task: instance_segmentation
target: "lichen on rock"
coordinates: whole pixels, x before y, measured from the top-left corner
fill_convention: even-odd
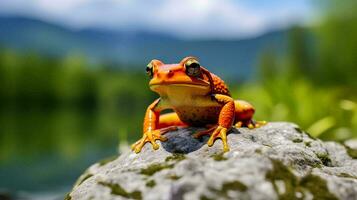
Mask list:
[[[212,148],[206,145],[208,138],[195,139],[191,136],[200,128],[181,128],[166,134],[168,141],[160,143],[160,150],[152,150],[151,144],[146,144],[140,153],[124,152],[114,160],[106,160],[105,165],[98,163],[92,166],[83,174],[67,197],[74,200],[89,199],[188,199],[297,199],[357,199],[357,161],[354,156],[354,149],[334,142],[323,142],[310,136],[295,125],[290,123],[268,123],[267,125],[253,130],[242,128],[232,130],[228,136],[228,141],[231,150],[223,154],[221,141],[217,140]]]

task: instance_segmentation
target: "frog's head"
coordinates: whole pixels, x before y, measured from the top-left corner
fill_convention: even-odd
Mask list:
[[[183,89],[183,90],[201,92],[210,92],[212,79],[209,72],[204,68],[200,64],[197,58],[193,57],[185,57],[180,63],[176,64],[165,64],[158,60],[152,60],[147,66],[146,71],[148,75],[151,79],[149,83],[150,89],[160,94],[166,92],[168,88]]]

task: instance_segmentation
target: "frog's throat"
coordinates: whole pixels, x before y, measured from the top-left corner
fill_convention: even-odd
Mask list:
[[[209,93],[210,91],[210,87],[209,85],[186,83],[171,83],[169,84],[151,84],[150,87],[151,90],[165,96],[174,96],[181,95],[185,96],[189,95],[205,95]]]

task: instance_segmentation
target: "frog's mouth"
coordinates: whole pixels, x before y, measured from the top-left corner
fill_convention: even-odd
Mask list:
[[[168,93],[172,92],[177,93],[192,91],[194,93],[205,93],[209,91],[210,90],[210,86],[208,82],[206,83],[205,81],[195,82],[189,82],[169,81],[170,82],[166,82],[154,83],[150,84],[150,89],[156,92],[161,93]]]
[[[197,88],[209,88],[210,86],[208,82],[201,80],[203,81],[196,82],[192,82],[186,83],[188,82],[172,81],[168,81],[166,82],[164,81],[156,83],[153,83],[149,85],[152,89],[160,87],[180,87]]]
[[[189,82],[191,83],[183,82],[175,82],[169,81],[171,82],[163,82],[150,84],[150,87],[163,86],[179,86],[196,87],[209,87],[209,83],[207,82]]]

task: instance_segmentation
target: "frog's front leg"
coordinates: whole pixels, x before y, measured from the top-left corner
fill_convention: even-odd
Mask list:
[[[209,145],[207,146],[212,146],[217,138],[221,138],[223,145],[223,149],[225,152],[229,151],[229,147],[227,143],[227,133],[231,128],[234,121],[235,115],[235,109],[234,100],[230,97],[226,95],[219,94],[215,94],[214,96],[213,94],[214,99],[220,104],[222,104],[222,106],[218,119],[218,126],[214,126],[214,127],[206,131],[201,132],[196,134],[195,137],[198,137],[204,134],[208,134],[212,132],[210,137],[207,143]]]
[[[144,118],[143,129],[143,137],[131,146],[132,150],[136,152],[134,153],[139,153],[143,147],[149,141],[152,145],[153,149],[158,150],[159,146],[155,141],[157,140],[164,141],[168,140],[163,136],[162,137],[163,134],[169,131],[175,130],[178,128],[174,127],[168,127],[160,129],[158,129],[159,125],[159,122],[160,112],[163,108],[160,102],[160,98],[155,101],[147,108],[146,113]]]

